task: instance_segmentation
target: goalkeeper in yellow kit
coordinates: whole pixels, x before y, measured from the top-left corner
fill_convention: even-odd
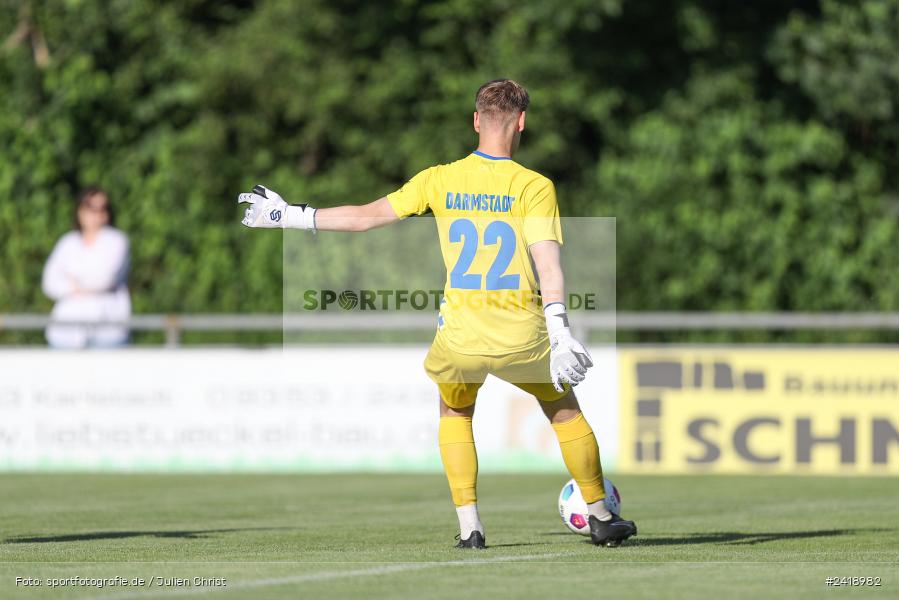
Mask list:
[[[477,151],[455,162],[422,170],[397,191],[368,204],[315,209],[305,204],[289,205],[277,194],[259,185],[238,200],[250,204],[242,223],[248,227],[305,229],[323,231],[364,231],[431,210],[435,218],[447,275],[436,336],[423,366],[440,390],[439,447],[460,524],[459,548],[485,548],[485,531],[478,514],[476,489],[477,459],[471,424],[478,391],[490,373],[535,396],[557,435],[564,461],[587,501],[592,540],[596,545],[615,546],[638,532],[634,523],[608,511],[604,504],[603,476],[596,439],[570,387],[582,381],[592,362],[587,350],[570,333],[564,300],[564,280],[560,262],[561,228],[554,186],[549,179],[512,161],[525,125],[529,98],[525,88],[511,80],[494,80],[482,86],[477,93],[473,125],[480,138]]]

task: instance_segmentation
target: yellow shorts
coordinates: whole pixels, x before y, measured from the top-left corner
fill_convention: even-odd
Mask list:
[[[558,392],[550,381],[550,349],[548,340],[532,349],[495,356],[468,355],[456,352],[447,347],[438,335],[435,339],[424,362],[425,371],[438,386],[441,398],[447,406],[457,409],[468,407],[475,403],[478,390],[483,384],[487,375],[491,374],[514,385],[544,402],[559,400],[567,394],[569,386],[565,384],[563,392]]]

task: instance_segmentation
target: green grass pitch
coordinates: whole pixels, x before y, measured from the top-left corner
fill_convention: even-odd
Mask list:
[[[817,598],[859,594],[859,588],[827,588],[826,577],[880,577],[881,587],[865,589],[879,598],[899,597],[899,491],[893,478],[747,477],[698,476],[680,477],[612,475],[621,491],[625,517],[636,520],[641,534],[619,549],[598,548],[564,529],[554,504],[567,475],[481,475],[478,495],[489,548],[479,552],[452,549],[457,522],[442,475],[0,475],[0,598],[250,598],[254,600],[306,598],[673,598]],[[93,577],[144,578],[146,587],[48,587],[50,578]],[[226,578],[227,587],[159,586],[157,578]],[[42,587],[16,585],[16,577],[41,579]]]

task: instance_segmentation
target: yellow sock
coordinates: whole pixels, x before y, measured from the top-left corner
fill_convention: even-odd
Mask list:
[[[581,412],[573,419],[566,422],[552,424],[558,439],[565,464],[581,491],[584,500],[589,504],[604,499],[603,475],[600,460],[598,447],[594,433]]]
[[[441,456],[451,491],[454,504],[458,507],[476,503],[476,486],[478,466],[473,434],[471,417],[441,417],[439,428],[439,443]]]

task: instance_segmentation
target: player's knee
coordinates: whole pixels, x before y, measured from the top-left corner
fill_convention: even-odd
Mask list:
[[[461,408],[456,408],[448,406],[441,398],[440,403],[440,417],[472,417],[474,412],[475,405],[473,403],[469,406]]]
[[[544,413],[551,423],[563,423],[574,419],[581,411],[573,389],[569,389],[565,396],[557,400],[544,402],[540,400],[540,406]]]

